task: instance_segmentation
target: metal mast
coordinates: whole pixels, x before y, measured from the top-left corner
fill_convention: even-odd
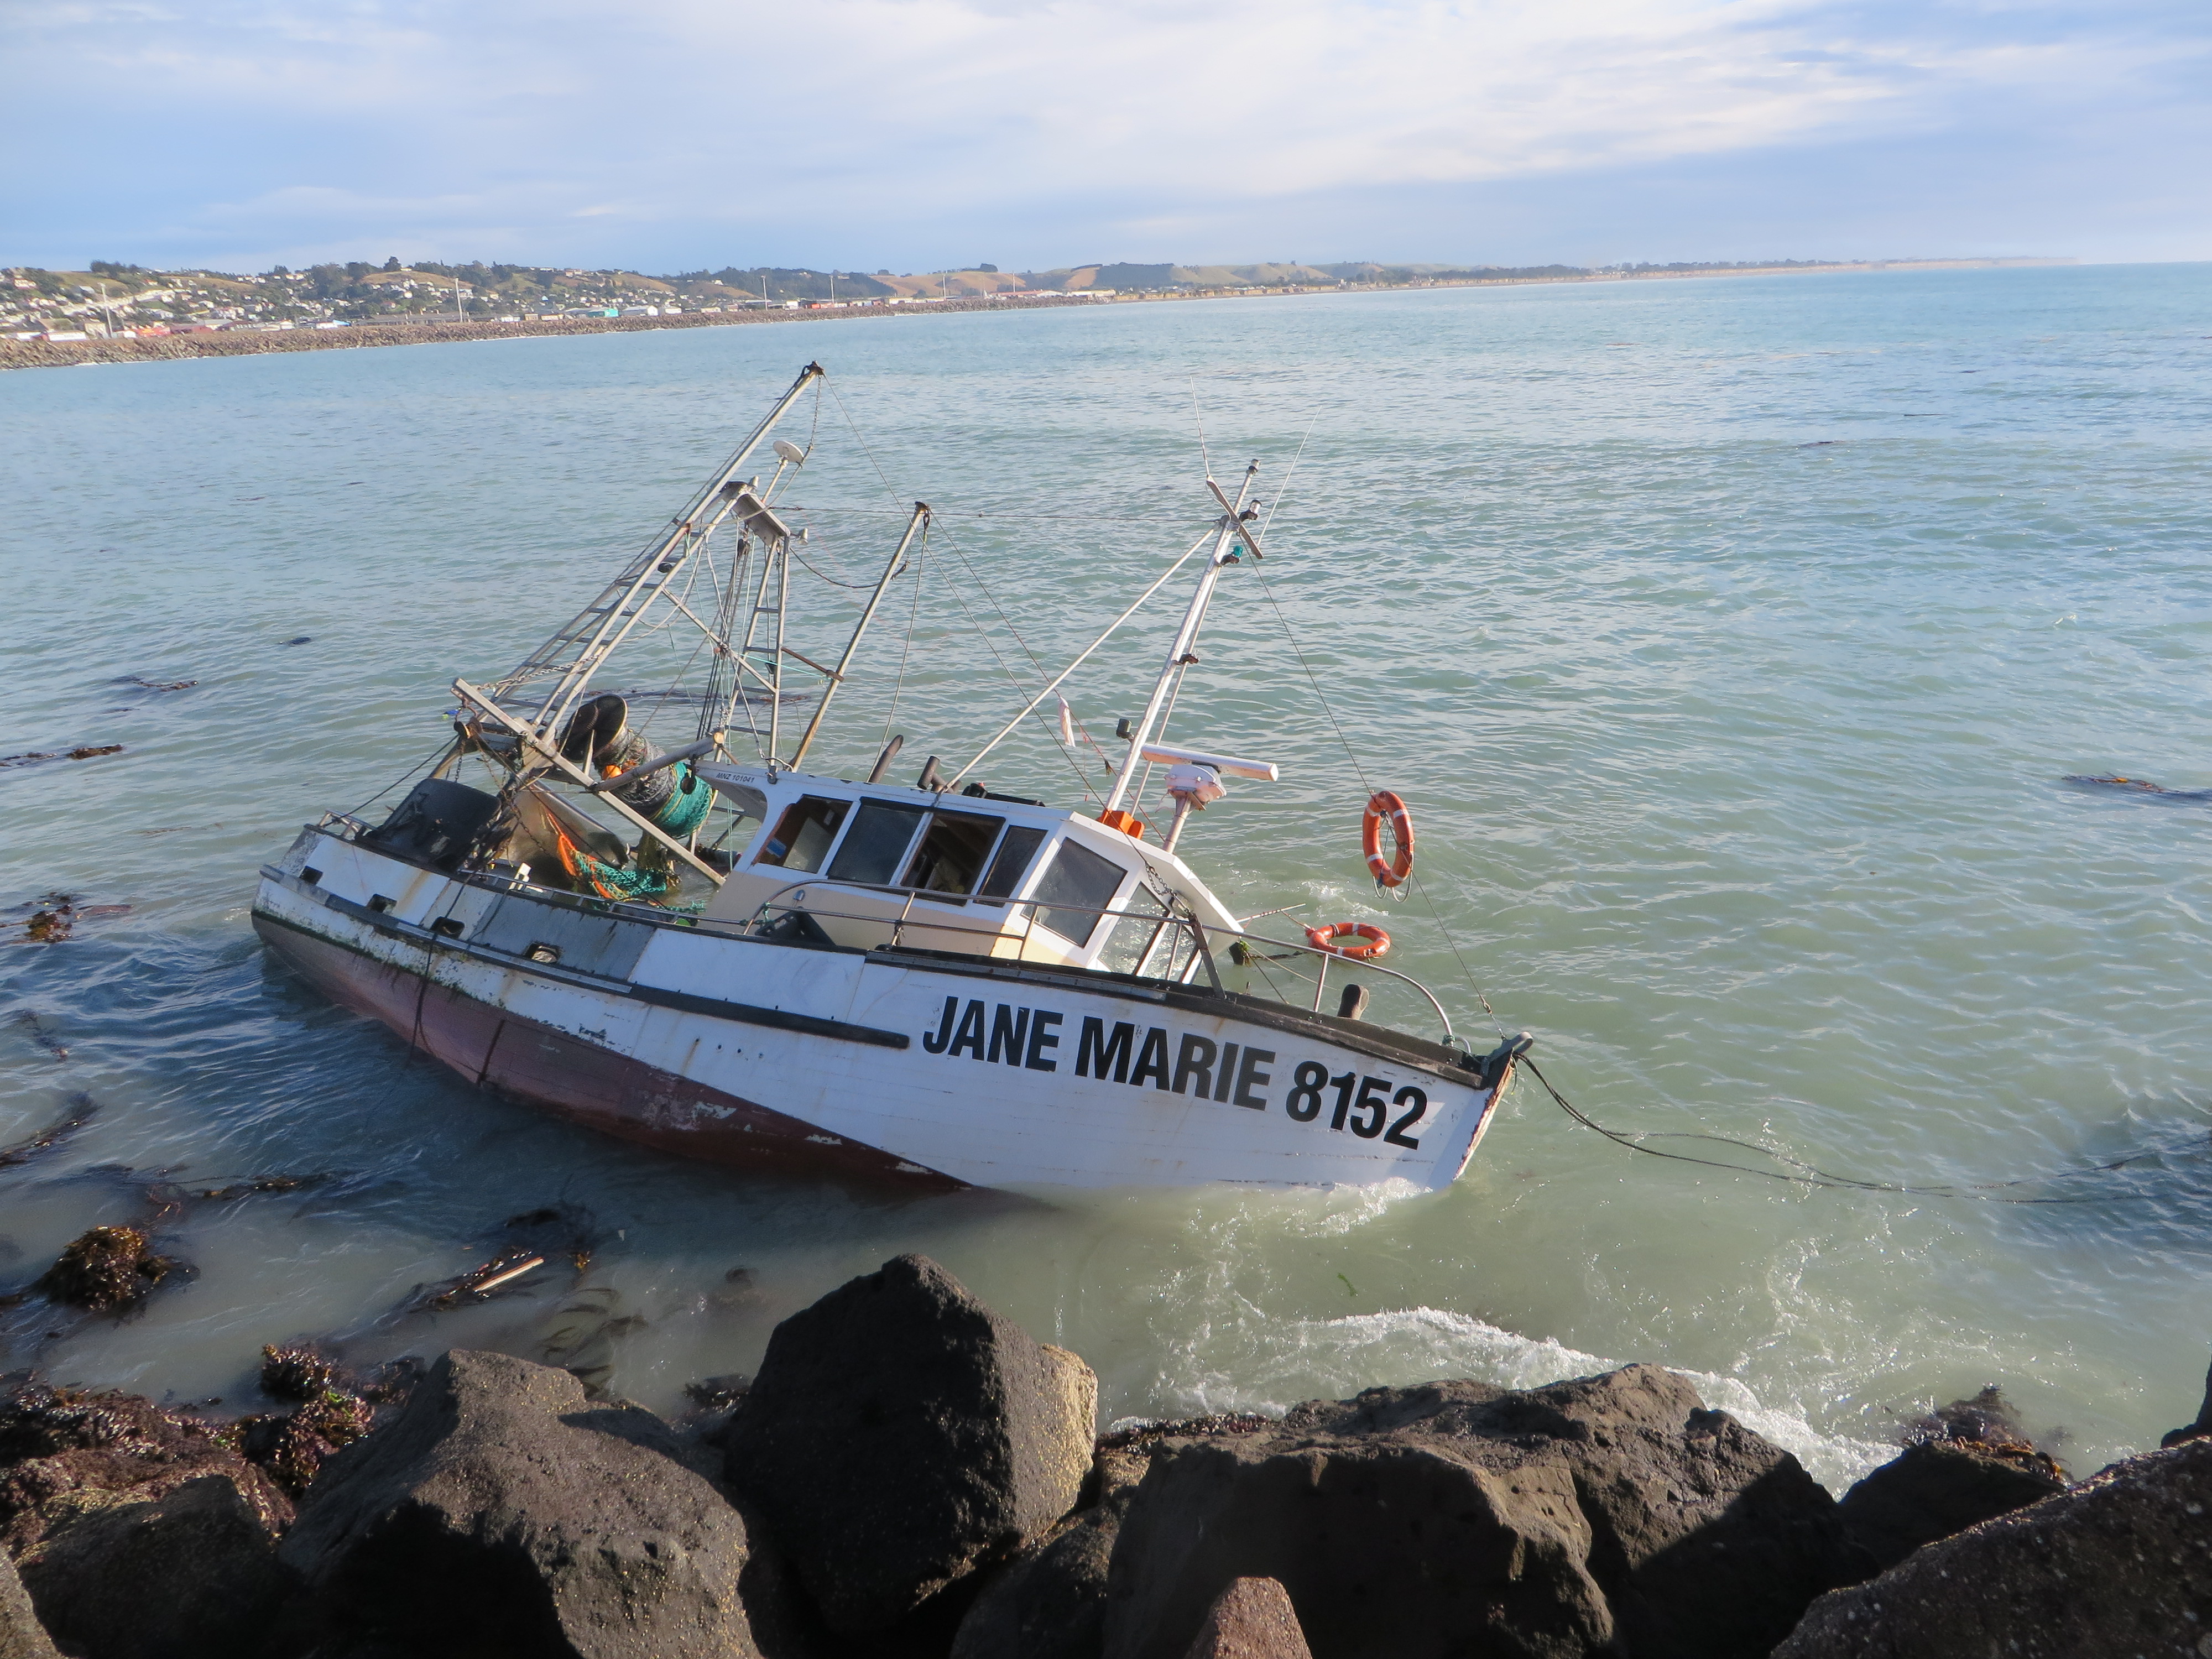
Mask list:
[[[746,441],[698,492],[664,532],[645,549],[590,604],[519,667],[488,689],[494,696],[509,694],[526,682],[550,678],[555,684],[526,721],[540,738],[550,738],[595,673],[724,520],[735,513],[742,527],[772,545],[788,541],[790,532],[750,486],[736,480],[739,469],[810,384],[826,372],[811,362]]]
[[[1244,518],[1245,506],[1258,471],[1256,460],[1249,465],[1233,503],[1209,476],[1206,484],[1224,509],[1215,536],[1215,543],[1142,715],[1131,735],[1128,752],[1099,814],[1101,821],[1121,828],[1115,818],[1129,817],[1121,808],[1142,759],[1143,750],[1150,741],[1171,691],[1186,668],[1198,660],[1193,649],[1222,567],[1237,558],[1243,547],[1231,548],[1239,540],[1259,557],[1259,545]]]
[[[843,683],[863,635],[871,623],[888,586],[902,569],[906,554],[915,536],[929,524],[932,512],[927,503],[917,501],[909,522],[875,587],[837,665],[826,681],[816,712],[791,757],[790,769],[797,770],[820,729],[834,693]]]

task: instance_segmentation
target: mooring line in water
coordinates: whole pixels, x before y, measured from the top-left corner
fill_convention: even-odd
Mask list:
[[[1578,1124],[1627,1149],[1654,1157],[1808,1187],[2021,1205],[2069,1205],[2100,1201],[2104,1194],[2072,1197],[2021,1197],[2003,1195],[1996,1190],[2114,1172],[2128,1165],[2168,1152],[2191,1149],[2181,1146],[2143,1147],[2112,1161],[2047,1174],[1996,1182],[1922,1185],[1891,1182],[1833,1174],[1748,1140],[1704,1132],[1622,1132],[1598,1124],[1563,1097],[1525,1054],[1519,1059],[1559,1107]],[[1740,1147],[1805,1173],[1765,1170],[1656,1148],[1641,1143],[1655,1139],[1689,1139]]]

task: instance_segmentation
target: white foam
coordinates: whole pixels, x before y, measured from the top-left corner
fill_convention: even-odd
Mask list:
[[[1510,1389],[1528,1389],[1620,1368],[1622,1361],[1577,1350],[1549,1338],[1530,1338],[1468,1315],[1423,1306],[1407,1310],[1275,1322],[1222,1334],[1235,1352],[1212,1352],[1215,1334],[1210,1327],[1199,1332],[1185,1354],[1192,1370],[1186,1380],[1162,1379],[1178,1413],[1255,1411],[1278,1414],[1303,1400],[1347,1398],[1365,1388],[1443,1379],[1471,1379]],[[1729,1412],[1756,1433],[1798,1458],[1814,1477],[1838,1494],[1869,1469],[1896,1454],[1892,1445],[1820,1432],[1796,1404],[1769,1405],[1739,1377],[1676,1367],[1710,1407]]]

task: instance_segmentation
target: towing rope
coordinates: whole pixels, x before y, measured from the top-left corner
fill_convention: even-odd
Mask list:
[[[1998,1190],[2112,1172],[2133,1164],[2189,1147],[2144,1147],[2114,1160],[2043,1175],[1986,1182],[1915,1184],[1885,1182],[1834,1174],[1752,1141],[1702,1132],[1623,1132],[1597,1123],[1563,1097],[1525,1053],[1519,1060],[1555,1103],[1573,1121],[1631,1151],[1667,1159],[1806,1187],[2020,1205],[2069,1205],[2099,1201],[2103,1194],[2063,1197],[2008,1196]],[[1765,1170],[1727,1161],[1659,1149],[1643,1143],[1661,1139],[1692,1139],[1739,1147],[1790,1168],[1787,1170]]]

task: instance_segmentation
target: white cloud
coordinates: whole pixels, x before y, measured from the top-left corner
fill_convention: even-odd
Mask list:
[[[496,0],[474,6],[379,0],[325,6],[184,0],[168,6],[77,6],[19,15],[14,58],[59,99],[70,86],[88,106],[131,107],[177,127],[234,128],[275,153],[209,172],[227,206],[208,209],[210,228],[320,221],[345,201],[381,234],[477,234],[571,222],[756,224],[872,219],[912,223],[1071,210],[1102,226],[1203,218],[1210,209],[1340,191],[1460,185],[1761,151],[1783,145],[1940,128],[1980,100],[2075,98],[2127,83],[2175,54],[2175,40],[2122,9],[1838,5],[1795,0],[673,0],[623,13],[594,0]]]

